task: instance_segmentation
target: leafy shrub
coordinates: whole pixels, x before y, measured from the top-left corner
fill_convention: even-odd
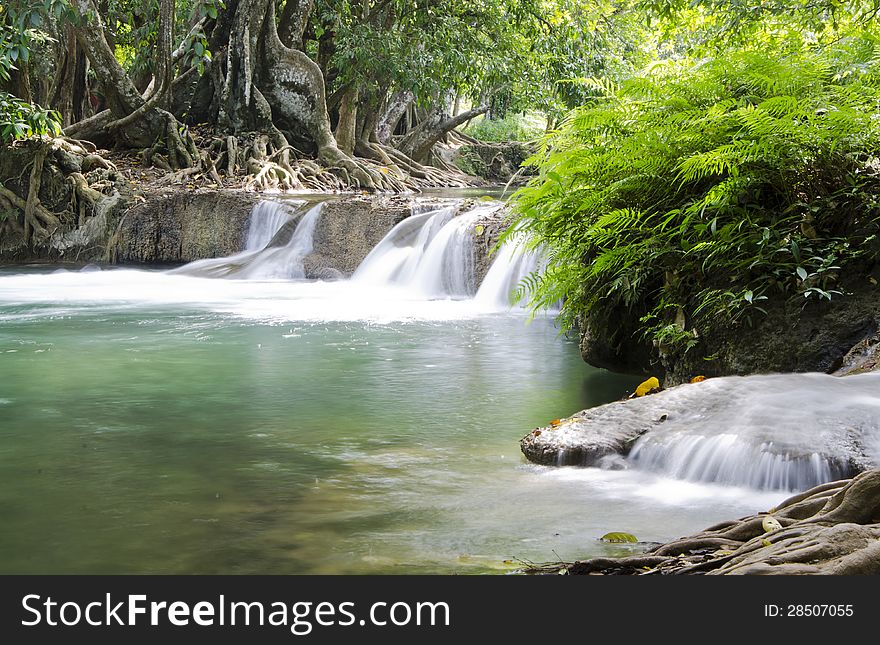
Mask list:
[[[544,129],[542,123],[538,120],[521,115],[509,115],[502,119],[492,120],[481,117],[464,130],[470,136],[481,141],[492,142],[527,141],[531,141],[537,138],[542,134]]]
[[[602,323],[616,309],[639,321],[642,338],[667,347],[690,348],[705,329],[749,319],[770,299],[800,295],[802,301],[828,300],[839,295],[838,279],[854,262],[877,255],[880,177],[880,48],[862,39],[830,52],[805,52],[778,58],[759,52],[737,52],[711,60],[655,64],[642,75],[616,87],[608,87],[604,100],[573,111],[530,161],[539,171],[538,177],[516,195],[515,206],[520,215],[518,228],[531,232],[535,244],[550,248],[553,260],[544,276],[531,276],[521,288],[532,293],[532,305],[537,308],[565,300],[561,319],[567,328],[583,317]]]
[[[44,109],[0,91],[0,143],[12,139],[24,138],[29,136],[50,134],[56,136],[61,133],[60,116],[55,111]]]

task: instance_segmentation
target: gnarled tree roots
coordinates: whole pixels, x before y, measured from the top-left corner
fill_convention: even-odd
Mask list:
[[[473,185],[473,179],[455,170],[422,166],[410,160],[395,150],[379,144],[359,144],[358,152],[364,156],[349,156],[334,146],[326,146],[319,151],[317,161],[307,158],[305,154],[288,144],[284,136],[277,132],[258,132],[214,138],[203,157],[203,167],[210,167],[211,172],[222,174],[224,179],[217,176],[215,181],[227,186],[259,191],[290,191],[309,190],[330,192],[356,190],[375,192],[404,193],[432,187],[465,187]],[[185,178],[181,173],[169,176],[169,182]]]
[[[62,227],[62,220],[75,219],[75,224],[82,224],[85,218],[94,213],[96,207],[105,194],[113,193],[116,176],[116,167],[99,155],[91,143],[63,137],[33,139],[18,145],[32,148],[32,161],[24,166],[20,178],[20,186],[17,193],[10,185],[0,184],[0,211],[7,215],[0,220],[0,234],[23,234],[28,245],[42,242]],[[45,206],[40,197],[46,181],[69,185],[70,191],[69,208],[61,212],[54,212]],[[23,178],[29,169],[28,180],[24,183]],[[21,216],[13,216],[17,212],[21,212]]]
[[[676,540],[654,548],[643,554],[618,559],[597,558],[554,568],[572,574],[831,574],[835,575],[880,574],[880,469],[863,473],[852,479],[825,484],[789,498],[770,512],[716,525],[698,534]],[[764,521],[774,517],[781,527],[775,529]],[[537,569],[542,572],[549,570],[547,564]]]

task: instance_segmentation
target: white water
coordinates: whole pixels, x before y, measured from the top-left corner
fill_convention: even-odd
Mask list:
[[[283,203],[263,201],[256,205],[251,215],[245,250],[240,253],[222,258],[199,260],[169,272],[175,274],[189,275],[199,277],[263,280],[271,279],[302,280],[306,278],[302,260],[312,251],[314,230],[320,217],[323,204],[312,206],[302,217],[290,239],[286,244],[273,245],[274,238],[294,216]]]
[[[496,203],[479,206],[470,211],[456,215],[461,203],[455,202],[446,206],[415,204],[412,215],[396,225],[367,256],[354,273],[349,286],[291,286],[291,292],[336,298],[343,294],[362,293],[374,298],[380,291],[386,299],[422,302],[446,299],[469,301],[456,316],[510,310],[512,294],[522,279],[542,267],[540,253],[528,251],[520,243],[508,243],[498,250],[482,283],[478,286],[475,270],[473,227],[480,219],[498,210],[502,204]],[[314,230],[320,216],[321,205],[313,206],[305,213],[288,244],[278,244],[274,237],[296,216],[285,205],[278,202],[264,201],[256,205],[251,216],[245,250],[232,256],[195,261],[168,273],[208,278],[305,280],[303,260],[312,250]]]
[[[163,310],[169,306],[232,315],[245,320],[274,323],[361,321],[387,323],[394,321],[451,321],[478,318],[488,313],[511,311],[509,295],[521,278],[542,267],[540,254],[526,253],[522,244],[509,244],[499,250],[479,290],[475,289],[471,228],[478,219],[500,207],[493,203],[454,217],[457,206],[414,209],[414,214],[397,225],[369,254],[350,281],[326,282],[304,281],[303,260],[311,251],[321,208],[319,204],[305,212],[288,242],[279,244],[275,237],[295,215],[276,202],[263,202],[254,209],[245,251],[229,257],[195,262],[168,273],[125,270],[13,274],[0,279],[1,322],[76,315],[97,311]],[[864,460],[880,463],[880,374],[838,379],[821,375],[790,375],[786,376],[714,379],[678,390],[657,409],[669,420],[636,443],[625,463],[634,470],[680,480],[750,487],[757,490],[797,490],[844,475],[856,441],[864,448]],[[236,280],[207,279],[227,276]]]
[[[475,297],[477,303],[488,308],[508,308],[528,301],[528,290],[523,294],[523,298],[514,302],[514,295],[517,288],[523,280],[531,274],[541,272],[545,266],[543,257],[540,252],[526,249],[524,244],[517,240],[511,240],[498,249],[496,256]]]
[[[250,216],[249,229],[244,251],[260,251],[266,248],[282,227],[293,218],[293,214],[286,205],[272,201],[262,201],[255,205]]]
[[[852,475],[852,461],[861,466],[880,466],[880,372],[842,378],[821,374],[793,374],[719,378],[671,390],[651,403],[641,416],[667,414],[667,419],[636,442],[627,460],[633,467],[680,479],[745,486],[763,490],[802,490],[821,483]]]
[[[369,285],[391,285],[407,290],[415,297],[431,299],[438,298],[471,298],[476,291],[475,262],[471,228],[476,221],[500,208],[500,204],[482,206],[454,217],[458,204],[444,207],[428,207],[426,211],[416,208],[413,215],[399,223],[366,257],[352,277],[353,282]]]

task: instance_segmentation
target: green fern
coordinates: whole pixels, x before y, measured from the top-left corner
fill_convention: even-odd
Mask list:
[[[802,301],[829,299],[841,293],[833,288],[842,271],[879,251],[875,236],[880,228],[880,165],[874,156],[880,148],[880,45],[869,37],[840,43],[837,49],[775,57],[761,52],[736,52],[713,60],[653,66],[640,77],[606,89],[605,98],[572,112],[557,131],[545,138],[531,162],[539,176],[514,196],[519,226],[553,254],[545,275],[529,279],[520,289],[537,309],[563,300],[562,324],[569,327],[588,319],[600,323],[621,308],[637,321],[644,339],[689,350],[706,329],[747,320],[762,313],[767,300],[800,296]]]

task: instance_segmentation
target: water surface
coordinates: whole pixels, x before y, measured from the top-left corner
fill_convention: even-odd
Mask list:
[[[620,398],[635,380],[585,366],[574,343],[561,336],[549,318],[528,322],[523,313],[485,313],[468,301],[416,302],[395,291],[374,292],[348,283],[294,283],[283,281],[211,280],[141,271],[55,272],[44,270],[8,269],[0,274],[0,461],[0,571],[7,573],[463,573],[505,570],[507,559],[546,561],[620,551],[595,540],[607,531],[627,530],[648,541],[673,538],[725,518],[765,509],[784,496],[716,485],[688,483],[640,472],[542,468],[524,462],[517,440],[532,428],[584,407]]]

